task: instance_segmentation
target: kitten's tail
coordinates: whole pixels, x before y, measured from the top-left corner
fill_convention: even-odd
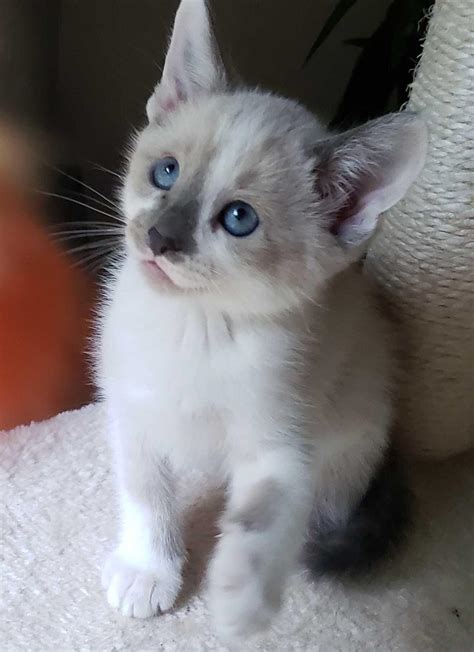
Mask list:
[[[412,494],[406,483],[398,457],[394,450],[390,448],[372,479],[364,496],[345,522],[335,523],[319,516],[313,517],[304,554],[306,564],[314,575],[319,576],[324,573],[354,575],[368,571],[386,555],[394,552],[404,540],[411,521],[412,505]]]

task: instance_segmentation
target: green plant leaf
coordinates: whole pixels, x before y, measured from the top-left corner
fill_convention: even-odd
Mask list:
[[[305,66],[307,64],[317,50],[327,38],[329,35],[349,10],[356,2],[358,0],[340,0],[328,18],[318,36],[312,45],[305,59],[304,64]]]
[[[338,128],[352,126],[383,114],[389,109],[395,110],[408,99],[408,87],[411,82],[418,57],[421,52],[424,33],[427,23],[424,19],[435,0],[392,0],[381,24],[363,46],[336,114],[330,125]]]

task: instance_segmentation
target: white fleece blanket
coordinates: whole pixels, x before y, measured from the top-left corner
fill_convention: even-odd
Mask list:
[[[5,652],[54,652],[183,651],[226,650],[214,636],[203,596],[202,576],[215,533],[214,522],[219,502],[215,497],[206,498],[201,480],[185,478],[190,514],[188,537],[190,560],[184,594],[173,612],[148,621],[127,620],[108,608],[99,581],[101,562],[113,543],[116,526],[116,509],[102,411],[93,405],[79,411],[63,414],[47,422],[24,427],[0,435],[1,499],[2,503],[0,552],[1,578],[0,649]],[[345,584],[332,581],[309,582],[303,572],[296,573],[288,589],[283,609],[271,632],[257,643],[239,649],[270,651],[359,652],[471,652],[474,648],[474,455],[444,463],[428,464],[412,469],[418,501],[417,524],[404,554],[369,581]]]

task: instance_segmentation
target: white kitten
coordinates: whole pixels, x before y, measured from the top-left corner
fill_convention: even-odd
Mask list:
[[[184,552],[180,518],[175,500],[174,477],[182,467],[203,467],[228,486],[228,504],[221,523],[222,533],[209,570],[210,604],[220,634],[230,637],[245,636],[266,626],[280,603],[286,579],[302,551],[314,571],[362,568],[396,542],[405,519],[406,495],[396,476],[387,436],[391,421],[392,366],[390,328],[378,312],[365,278],[352,265],[361,255],[380,215],[402,197],[422,167],[426,143],[425,126],[411,114],[391,115],[341,135],[329,135],[315,118],[297,103],[261,92],[229,88],[215,47],[204,1],[182,0],[162,78],[147,106],[149,125],[136,137],[123,192],[123,206],[126,219],[126,250],[102,313],[97,372],[113,428],[122,510],[122,530],[118,547],[106,566],[103,577],[110,604],[129,616],[146,617],[171,608],[180,589]]]

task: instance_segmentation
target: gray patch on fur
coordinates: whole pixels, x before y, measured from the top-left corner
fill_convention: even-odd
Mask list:
[[[255,573],[259,572],[263,564],[263,560],[261,555],[255,552],[251,554],[250,559],[250,563],[252,568]]]
[[[231,521],[239,525],[246,531],[254,532],[263,531],[271,526],[277,514],[279,501],[282,495],[282,489],[278,482],[274,480],[265,480],[256,485],[248,502],[247,505],[232,515]]]
[[[195,253],[196,247],[196,243],[194,235],[198,219],[199,207],[198,201],[194,198],[174,204],[168,207],[160,214],[159,218],[154,225],[163,238],[168,238],[175,243],[178,251],[187,254]]]

